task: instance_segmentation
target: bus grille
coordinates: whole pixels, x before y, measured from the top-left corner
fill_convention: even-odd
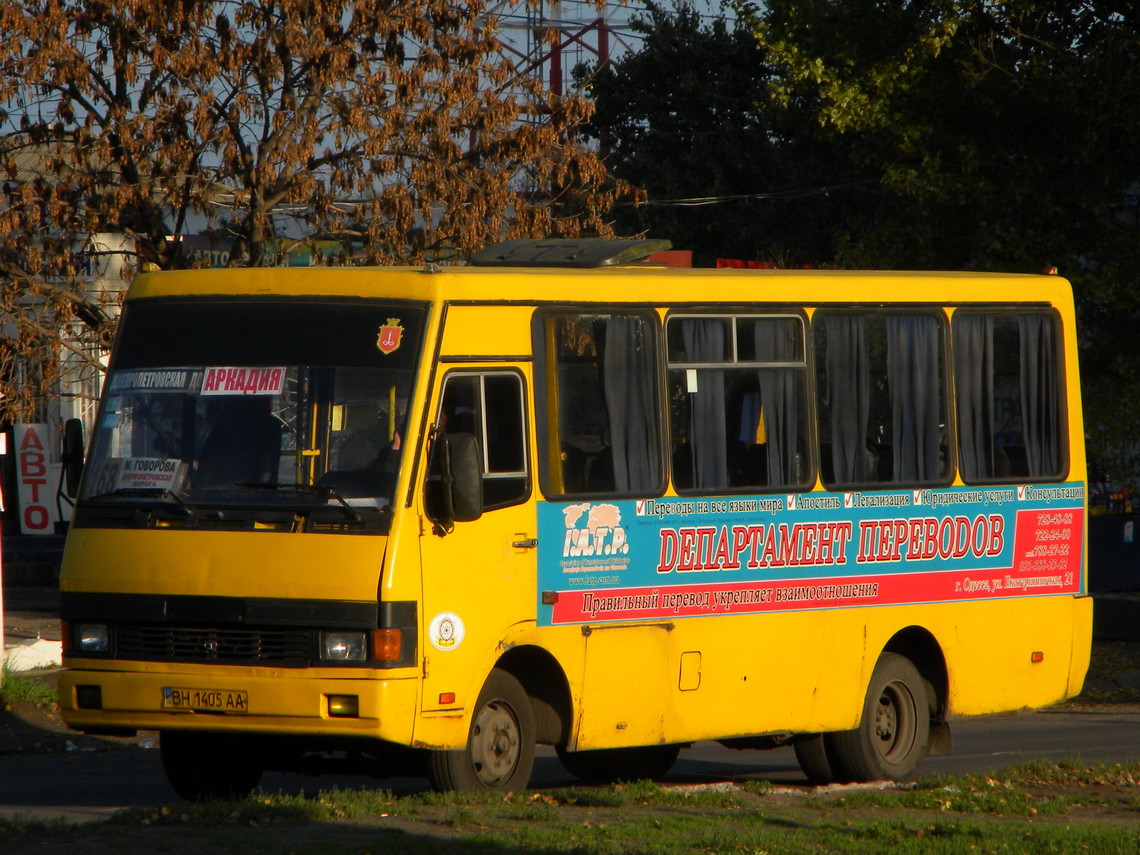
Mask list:
[[[302,630],[188,628],[165,626],[119,625],[116,632],[118,658],[146,661],[193,662],[304,667],[309,664],[310,645],[309,632]]]

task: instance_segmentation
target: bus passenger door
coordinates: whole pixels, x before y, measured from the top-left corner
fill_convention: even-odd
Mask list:
[[[495,655],[495,646],[509,627],[523,620],[534,621],[537,530],[535,506],[531,492],[529,421],[527,414],[528,364],[523,366],[452,370],[444,377],[441,394],[435,399],[433,423],[444,433],[474,435],[481,462],[484,513],[476,520],[454,522],[449,531],[425,518],[421,528],[423,604],[423,711],[459,709],[475,703],[484,670]],[[430,456],[425,504],[432,511],[433,489],[439,491],[439,468]]]

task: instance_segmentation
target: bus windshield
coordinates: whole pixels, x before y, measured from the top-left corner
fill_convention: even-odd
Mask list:
[[[182,313],[152,319],[171,323],[172,338],[161,345],[149,323],[144,341],[108,374],[104,406],[96,429],[80,499],[78,522],[105,525],[116,519],[137,526],[140,514],[122,515],[123,507],[146,511],[143,524],[191,524],[201,527],[285,527],[385,530],[406,435],[407,403],[415,374],[409,358],[385,359],[408,345],[404,323],[391,311],[374,312],[367,348],[348,344],[307,354],[304,335],[278,336],[275,347],[256,337],[258,322],[300,320],[262,317],[248,304],[218,308],[212,320],[218,360],[206,362],[211,349],[197,341],[182,354],[173,322]],[[245,347],[226,339],[224,328],[240,325],[241,317],[255,328],[244,330]],[[132,330],[133,316],[124,323],[123,340],[130,343]]]

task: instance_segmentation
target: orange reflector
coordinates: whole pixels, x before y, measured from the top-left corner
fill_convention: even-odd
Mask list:
[[[1031,654],[1031,662],[1035,663],[1039,663],[1043,661],[1044,657],[1043,651],[1033,651]]]
[[[373,647],[375,660],[383,662],[395,662],[401,658],[402,648],[402,633],[400,629],[378,629],[373,631]]]
[[[450,705],[454,704],[456,700],[456,696],[454,692],[448,692],[439,694],[439,703],[442,705]]]

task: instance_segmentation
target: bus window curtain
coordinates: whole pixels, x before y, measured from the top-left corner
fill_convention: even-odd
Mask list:
[[[866,317],[854,315],[835,315],[826,317],[826,387],[828,396],[833,468],[832,479],[838,483],[861,483],[868,479],[866,443],[871,400],[870,363],[867,339]]]
[[[1043,314],[1017,316],[1020,346],[1020,391],[1024,437],[1029,478],[1055,475],[1060,467],[1059,426],[1058,422],[1059,402],[1058,376],[1054,326],[1050,317]]]
[[[799,450],[800,392],[803,380],[802,372],[797,368],[762,368],[758,371],[761,402],[768,443],[767,463],[769,487],[793,484],[797,481],[797,455]],[[798,362],[801,358],[799,346],[800,325],[796,321],[767,319],[755,322],[756,360],[763,362]]]
[[[968,480],[992,478],[999,474],[994,457],[994,319],[986,315],[960,315],[954,318],[954,381],[958,390],[958,440],[962,456],[962,471]]]
[[[896,482],[923,482],[937,479],[940,474],[939,326],[936,317],[923,315],[888,315],[886,319],[888,384],[890,392],[892,413],[893,477]]]
[[[716,369],[697,369],[697,391],[688,395],[690,407],[690,446],[692,458],[694,488],[722,488],[728,485],[726,412],[725,405],[724,371]],[[725,322],[721,319],[695,319],[686,319],[681,322],[681,333],[688,362],[720,362],[724,360],[725,348]]]
[[[963,473],[968,481],[996,476],[994,441],[994,408],[993,317],[981,315],[961,314],[954,318],[955,330],[954,343],[956,369],[955,373],[958,410],[958,435]]]
[[[605,401],[608,415],[616,492],[641,492],[655,489],[659,480],[659,447],[655,390],[656,369],[652,329],[643,317],[614,315],[608,318],[603,368]]]

